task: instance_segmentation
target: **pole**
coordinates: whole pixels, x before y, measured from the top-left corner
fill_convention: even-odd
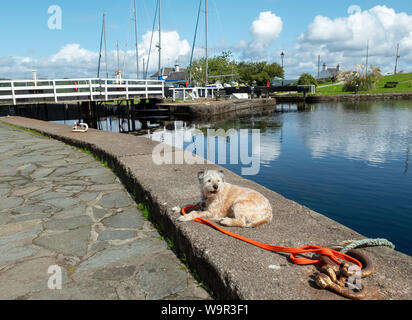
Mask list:
[[[193,56],[196,40],[198,27],[200,14],[202,2],[202,0],[200,0],[199,5],[199,7],[197,19],[194,36],[191,53],[189,69],[189,83],[191,86],[192,82],[192,68]]]
[[[398,42],[397,47],[396,58],[394,72],[395,76],[397,73],[397,69],[398,59],[400,58],[399,53],[399,44]]]
[[[137,17],[136,0],[134,0],[134,8],[135,26],[135,33],[136,51],[136,57],[137,79],[139,79],[139,61],[138,44],[138,32]]]
[[[367,48],[366,63],[366,75],[368,75],[368,67],[369,51],[369,39],[367,42]]]
[[[97,78],[100,78],[100,68],[101,64],[102,50],[103,41],[104,29],[104,21],[102,24],[101,37],[100,42],[99,59],[98,65]]]
[[[145,80],[146,80],[145,71],[145,59],[143,56],[142,67],[142,74]]]
[[[103,16],[104,35],[105,49],[105,57],[106,73],[106,78],[109,78],[108,71],[108,64],[107,47],[106,30],[106,22],[105,13]]]
[[[318,73],[317,78],[319,81],[320,75],[320,55],[318,55]]]
[[[281,60],[283,73],[282,80],[282,86],[284,86],[284,52],[282,52],[281,55]]]
[[[205,76],[205,86],[209,85],[208,84],[208,26],[207,9],[207,0],[205,0],[205,27],[206,45],[206,53],[205,57],[206,61]]]
[[[121,71],[120,70],[120,64],[119,49],[119,41],[116,41],[117,55],[117,70]]]
[[[158,76],[159,78],[162,77],[161,70],[161,0],[159,0],[159,23],[158,27],[159,31],[159,42],[158,49],[159,53],[158,70]]]

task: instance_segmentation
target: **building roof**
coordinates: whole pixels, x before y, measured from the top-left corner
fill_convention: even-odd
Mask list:
[[[174,72],[170,73],[168,77],[165,79],[168,81],[186,81],[187,77],[185,72],[184,71],[180,71],[178,72]]]
[[[165,67],[163,68],[162,69],[162,75],[168,77],[173,71],[174,73],[174,68]],[[153,74],[149,77],[154,78],[158,79],[159,74],[158,70],[157,72]]]
[[[319,75],[319,78],[327,78],[331,77],[336,76],[338,75],[341,69],[339,63],[336,68],[331,68],[327,67],[325,63],[323,64],[323,68],[321,71]]]

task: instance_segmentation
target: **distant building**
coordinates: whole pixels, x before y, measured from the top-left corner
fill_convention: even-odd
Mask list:
[[[163,79],[167,82],[184,82],[184,84],[187,80],[186,70],[184,68],[180,68],[178,61],[176,61],[174,68],[166,67],[162,68],[161,71],[161,75]],[[155,73],[150,76],[151,81],[152,80],[158,80],[159,76],[158,72]]]
[[[341,71],[339,63],[336,68],[328,68],[325,63],[324,63],[321,71],[319,75],[319,79],[330,78],[334,77],[336,78],[340,72]]]

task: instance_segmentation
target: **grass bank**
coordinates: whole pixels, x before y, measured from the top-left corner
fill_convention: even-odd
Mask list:
[[[359,91],[359,94],[370,94],[391,93],[412,92],[412,73],[402,73],[404,74],[389,75],[381,77],[376,83],[374,90],[366,91]],[[343,91],[343,84],[339,84],[337,85],[318,88],[316,90],[316,95],[328,95],[349,94],[353,94],[352,90],[349,92]],[[384,87],[387,82],[398,82],[397,86],[393,88],[386,88]]]

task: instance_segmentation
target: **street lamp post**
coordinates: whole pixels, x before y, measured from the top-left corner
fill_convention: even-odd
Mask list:
[[[284,60],[284,54],[285,56],[284,52],[281,52],[281,60],[283,73],[282,78],[282,87],[284,84],[284,69],[283,71],[284,67],[284,62],[283,64]]]

